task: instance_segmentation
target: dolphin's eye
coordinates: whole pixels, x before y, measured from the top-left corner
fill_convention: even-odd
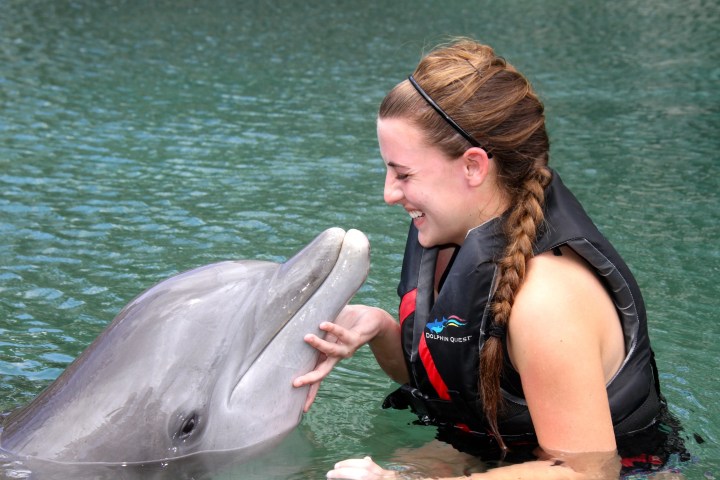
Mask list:
[[[203,432],[208,423],[204,411],[197,409],[193,409],[181,408],[172,415],[168,427],[168,434],[174,448],[181,448],[185,449],[190,448],[203,437]]]
[[[199,419],[197,413],[192,413],[189,417],[185,419],[179,431],[179,435],[178,435],[180,439],[185,439],[189,437],[197,427]]]

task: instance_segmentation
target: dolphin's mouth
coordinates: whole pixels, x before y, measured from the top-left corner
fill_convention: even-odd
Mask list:
[[[352,229],[346,232],[339,228],[332,228],[322,233],[311,243],[279,267],[271,282],[265,306],[273,312],[266,317],[275,319],[276,323],[264,332],[255,332],[255,336],[264,336],[263,344],[257,344],[255,353],[245,357],[245,364],[232,387],[227,398],[229,409],[241,408],[247,400],[248,390],[257,390],[258,377],[272,371],[277,372],[270,380],[273,384],[273,390],[290,393],[306,389],[293,389],[291,383],[294,378],[311,370],[317,361],[318,352],[304,342],[303,338],[307,333],[323,334],[318,327],[322,321],[333,321],[365,281],[369,271],[369,241],[362,232]]]

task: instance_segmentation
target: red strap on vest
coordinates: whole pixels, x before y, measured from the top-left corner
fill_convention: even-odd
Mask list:
[[[402,325],[409,315],[410,315],[415,311],[417,291],[417,288],[408,292],[402,297],[399,309],[399,317],[400,325]]]
[[[423,334],[420,340],[418,351],[423,365],[430,381],[440,398],[444,400],[450,400],[448,389],[437,369],[427,346],[426,340]],[[417,289],[413,289],[405,294],[402,298],[399,309],[399,319],[401,324],[416,310],[416,303]]]
[[[450,400],[450,396],[447,387],[439,373],[435,365],[427,345],[424,334],[421,338],[419,346],[419,353],[420,357],[429,379],[441,400]]]

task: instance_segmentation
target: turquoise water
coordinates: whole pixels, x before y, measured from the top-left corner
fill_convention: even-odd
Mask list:
[[[382,204],[383,167],[374,139],[374,113],[385,92],[412,71],[422,51],[451,35],[469,35],[488,43],[530,77],[547,105],[553,164],[632,267],[644,291],[664,390],[674,413],[683,421],[695,461],[681,467],[688,479],[720,477],[719,343],[717,282],[720,278],[720,141],[720,6],[714,1],[424,1],[367,2],[217,1],[205,7],[190,1],[73,1],[7,0],[0,3],[0,391],[0,409],[8,409],[31,400],[77,356],[130,299],[149,286],[181,270],[227,258],[257,258],[282,261],[327,227],[360,228],[372,243],[372,273],[355,300],[395,311],[395,289],[407,225],[405,213]],[[420,448],[433,437],[430,430],[409,426],[410,416],[378,408],[383,396],[393,388],[364,348],[326,380],[316,403],[286,447],[255,467],[263,478],[320,478],[338,459],[367,454],[384,463],[396,461],[398,448]]]

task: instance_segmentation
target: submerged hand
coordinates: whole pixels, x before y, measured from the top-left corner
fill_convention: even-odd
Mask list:
[[[327,473],[327,479],[333,479],[371,480],[395,479],[399,478],[397,472],[384,469],[372,461],[371,457],[367,456],[362,459],[349,459],[335,464],[334,469]]]

